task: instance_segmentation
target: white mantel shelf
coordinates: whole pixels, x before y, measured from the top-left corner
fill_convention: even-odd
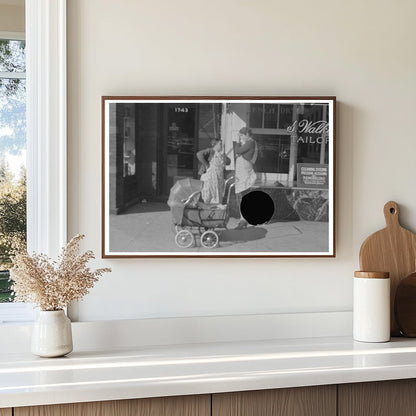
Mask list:
[[[345,383],[411,378],[416,378],[416,339],[395,338],[389,343],[369,344],[355,342],[349,337],[329,337],[301,339],[229,342],[181,345],[149,346],[108,351],[77,351],[64,358],[52,359],[37,358],[27,353],[12,353],[0,354],[0,408],[46,404],[197,394]]]

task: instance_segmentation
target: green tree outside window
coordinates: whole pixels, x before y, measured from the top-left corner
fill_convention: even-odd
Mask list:
[[[0,302],[8,302],[12,300],[8,270],[11,266],[11,259],[15,250],[25,246],[26,242],[26,175],[24,158],[26,145],[26,115],[25,42],[18,40],[0,40]]]

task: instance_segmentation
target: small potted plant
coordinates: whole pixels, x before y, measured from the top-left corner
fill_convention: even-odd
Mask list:
[[[93,251],[88,251],[79,255],[79,244],[85,235],[76,235],[63,249],[57,261],[54,261],[44,254],[34,253],[30,256],[26,250],[16,253],[12,260],[13,266],[10,271],[10,277],[13,282],[14,302],[25,302],[32,303],[40,309],[38,318],[34,324],[32,335],[31,350],[33,354],[43,357],[56,357],[66,355],[73,350],[72,339],[71,321],[66,316],[63,309],[69,305],[72,301],[80,299],[87,294],[94,284],[104,272],[111,272],[110,268],[103,268],[93,271],[88,268],[87,262],[94,257]]]

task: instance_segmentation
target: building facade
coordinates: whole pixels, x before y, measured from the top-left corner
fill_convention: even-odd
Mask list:
[[[256,186],[271,190],[277,188],[320,191],[325,192],[328,186],[328,104],[277,104],[242,102],[212,103],[178,103],[114,103],[110,105],[110,187],[111,213],[119,213],[132,204],[142,201],[167,201],[170,189],[177,180],[184,177],[198,178],[198,161],[195,154],[200,150],[209,147],[212,139],[219,138],[223,139],[225,153],[231,158],[231,164],[226,168],[230,176],[234,168],[233,141],[238,140],[238,132],[243,126],[251,128],[258,147],[258,156],[255,166],[257,177]]]

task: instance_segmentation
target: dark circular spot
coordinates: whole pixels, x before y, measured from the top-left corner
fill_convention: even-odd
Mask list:
[[[241,205],[240,208],[241,214],[248,223],[252,225],[257,225],[264,224],[270,221],[273,216],[274,212],[274,203],[272,198],[266,193],[262,191],[251,191],[242,197]]]
[[[395,213],[395,209],[393,208],[394,207],[390,208],[390,213],[393,214]]]

